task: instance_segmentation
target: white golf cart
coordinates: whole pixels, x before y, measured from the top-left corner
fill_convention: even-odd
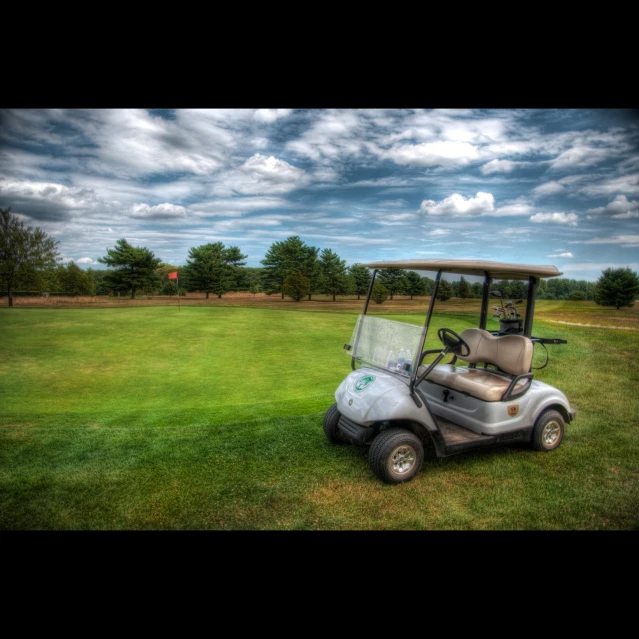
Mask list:
[[[470,260],[410,260],[366,263],[373,272],[363,311],[359,317],[350,342],[344,347],[351,356],[352,371],[334,392],[336,401],[325,414],[323,426],[327,438],[331,443],[370,445],[369,460],[372,471],[384,482],[398,483],[410,480],[422,469],[425,445],[432,445],[437,456],[443,457],[481,447],[527,441],[535,450],[550,451],[559,446],[563,438],[565,424],[575,419],[575,413],[562,391],[532,378],[533,344],[566,344],[562,339],[532,337],[535,296],[540,279],[562,275],[554,266],[534,266]],[[366,315],[378,270],[387,268],[437,272],[424,326],[420,326]],[[483,277],[483,288],[478,328],[466,328],[459,335],[449,328],[439,328],[440,348],[423,350],[443,273]],[[488,308],[492,281],[505,280],[528,280],[527,300],[523,318],[516,308],[523,300],[503,302],[492,317],[499,319],[499,329],[487,330]],[[450,353],[453,358],[446,363],[439,363]],[[432,362],[424,364],[424,360],[436,354]]]

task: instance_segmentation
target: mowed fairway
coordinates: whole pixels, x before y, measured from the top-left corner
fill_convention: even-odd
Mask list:
[[[577,420],[568,426],[563,445],[553,453],[538,453],[521,446],[502,447],[440,459],[427,456],[423,471],[410,483],[389,487],[375,478],[369,468],[365,448],[330,445],[322,430],[323,413],[334,401],[334,391],[351,367],[342,345],[350,340],[357,313],[206,306],[157,306],[95,309],[0,308],[0,530],[140,530],[144,529],[245,530],[626,530],[639,528],[638,427],[639,404],[637,362],[639,335],[634,331],[584,327],[536,322],[534,334],[568,339],[568,346],[549,346],[550,364],[535,376],[564,390],[577,412]],[[444,325],[458,332],[477,323],[475,314],[461,313],[434,316],[427,345],[434,348],[436,329]],[[424,314],[387,317],[422,324]]]

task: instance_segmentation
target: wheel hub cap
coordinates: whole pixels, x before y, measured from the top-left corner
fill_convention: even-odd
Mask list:
[[[416,458],[415,452],[413,448],[407,445],[402,445],[393,452],[392,459],[392,464],[394,472],[400,474],[406,473],[407,471],[411,469],[415,462]]]
[[[555,443],[559,435],[560,429],[559,424],[554,420],[549,422],[545,427],[543,433],[543,440],[546,445],[551,445]]]

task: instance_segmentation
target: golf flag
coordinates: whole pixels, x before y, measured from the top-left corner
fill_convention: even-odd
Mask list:
[[[178,278],[178,273],[179,272],[176,271],[168,273],[168,278],[172,280],[177,280]]]

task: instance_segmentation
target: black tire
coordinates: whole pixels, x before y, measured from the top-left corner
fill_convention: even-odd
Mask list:
[[[330,442],[336,444],[344,444],[348,443],[338,428],[338,422],[341,415],[338,410],[336,402],[326,411],[323,422],[323,427],[325,435]]]
[[[540,415],[534,427],[531,443],[533,449],[547,452],[556,449],[561,443],[563,439],[565,426],[563,416],[556,410],[552,409],[548,409]]]
[[[410,481],[421,470],[424,459],[424,450],[423,445],[419,438],[412,432],[402,428],[392,428],[380,432],[373,440],[369,453],[369,463],[374,474],[380,479],[387,483],[399,483]]]

